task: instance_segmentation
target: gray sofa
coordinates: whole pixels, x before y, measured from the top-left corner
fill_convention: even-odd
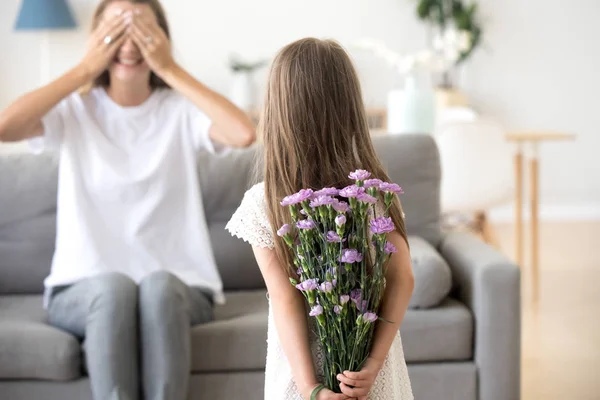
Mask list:
[[[520,398],[520,274],[518,268],[494,249],[467,233],[444,233],[440,231],[440,176],[438,152],[434,141],[426,135],[377,136],[374,143],[393,180],[402,186],[406,194],[402,195],[416,279],[415,292],[401,330],[405,354],[416,400],[514,400]],[[48,273],[54,245],[57,167],[55,155],[0,155],[0,400],[65,399],[91,400],[89,382],[84,369],[85,345],[69,334],[48,325],[42,303],[42,281]],[[262,399],[266,348],[267,305],[264,284],[248,245],[229,236],[224,227],[250,184],[256,149],[252,148],[217,157],[202,155],[199,167],[204,206],[209,223],[212,243],[227,293],[227,304],[216,309],[216,322],[193,328],[193,362],[190,385],[190,400]]]

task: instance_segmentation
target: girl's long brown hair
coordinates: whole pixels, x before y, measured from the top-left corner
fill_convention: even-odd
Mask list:
[[[146,4],[151,8],[157,19],[159,27],[162,29],[169,40],[171,39],[169,27],[165,11],[159,0],[127,0],[133,4]],[[104,11],[108,5],[117,0],[101,0],[94,12],[91,29],[94,31],[101,21]],[[83,90],[87,91],[93,87],[108,87],[110,83],[110,76],[108,70],[106,70],[95,79],[93,83]],[[169,85],[165,82],[153,72],[151,72],[150,79],[150,86],[152,89],[161,88],[169,88]]]
[[[373,146],[368,125],[358,76],[349,57],[343,48],[335,41],[306,38],[290,44],[283,48],[275,58],[271,67],[264,103],[258,129],[264,143],[264,166],[265,196],[268,216],[273,232],[292,220],[287,209],[278,204],[286,195],[293,194],[304,188],[319,189],[333,186],[341,188],[351,184],[348,174],[357,169],[369,170],[373,177],[389,182],[389,177],[378,157]],[[275,249],[284,266],[293,274],[293,254],[280,237],[275,238]],[[390,210],[390,215],[402,238],[407,239],[400,202],[396,199]]]

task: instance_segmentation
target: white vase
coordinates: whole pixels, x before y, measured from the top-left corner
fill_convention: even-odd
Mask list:
[[[246,72],[239,72],[233,74],[230,90],[230,100],[241,109],[248,112],[253,110],[254,102],[254,89],[251,74]]]
[[[388,94],[387,109],[387,129],[389,133],[396,134],[414,133],[425,134],[433,134],[435,123],[435,119],[436,99],[429,75],[413,73],[406,76],[404,88],[391,90]]]

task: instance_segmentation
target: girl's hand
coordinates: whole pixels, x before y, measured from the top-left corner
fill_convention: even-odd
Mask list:
[[[136,13],[129,31],[132,38],[139,48],[146,62],[153,71],[160,76],[170,67],[175,64],[171,51],[171,44],[165,33],[159,25],[152,11],[142,6],[136,9]]]
[[[339,394],[332,391],[326,388],[323,388],[317,393],[316,400],[355,400],[357,399],[351,398],[344,394]],[[301,391],[304,399],[309,400],[314,389],[319,385],[315,384],[307,386]]]
[[[104,18],[94,31],[88,40],[86,53],[80,64],[89,80],[93,80],[106,70],[113,59],[116,53],[127,37],[126,32],[127,26],[132,22],[132,12],[126,12],[119,14],[114,14]]]
[[[316,400],[355,400],[351,398],[344,394],[339,394],[325,388],[325,389],[320,390],[316,398]]]
[[[356,398],[359,400],[366,400],[368,395],[382,366],[382,363],[372,358],[368,358],[363,368],[358,372],[345,371],[344,373],[338,374],[337,378],[341,382],[340,387],[342,393],[352,398]]]

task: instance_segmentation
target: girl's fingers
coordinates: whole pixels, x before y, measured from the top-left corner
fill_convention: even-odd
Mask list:
[[[362,375],[364,374],[360,372],[347,371],[344,371],[344,372],[342,375],[348,378],[356,380],[364,380],[365,378],[366,377]]]
[[[345,384],[344,383],[340,383],[340,388],[343,394],[344,394],[350,397],[356,398],[362,395],[362,391],[358,388],[351,388]]]
[[[335,396],[334,400],[346,400],[349,398],[345,395],[343,394],[339,394]]]
[[[350,378],[342,374],[338,374],[337,377],[338,381],[339,381],[349,386],[357,387],[360,386],[360,381],[353,379]]]

